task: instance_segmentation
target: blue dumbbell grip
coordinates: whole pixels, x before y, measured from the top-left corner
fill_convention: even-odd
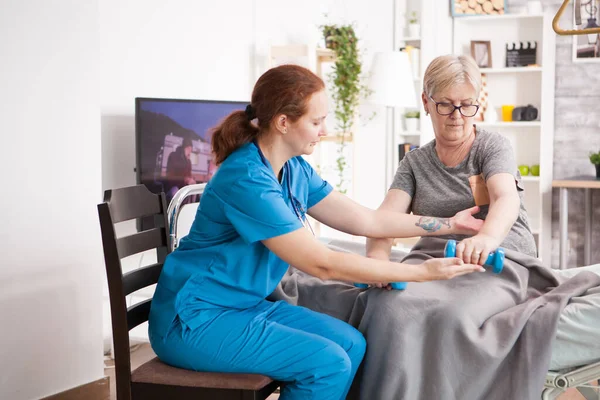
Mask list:
[[[407,286],[407,282],[396,282],[390,284],[393,289],[398,290],[405,290]]]
[[[393,289],[398,290],[402,290],[406,289],[407,283],[405,282],[396,282],[390,284]],[[365,289],[369,288],[367,284],[359,283],[354,283],[354,286],[358,288]]]

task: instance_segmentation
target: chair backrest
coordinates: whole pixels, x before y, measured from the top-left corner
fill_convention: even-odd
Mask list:
[[[151,302],[150,298],[127,308],[126,296],[140,289],[157,283],[161,272],[164,260],[170,249],[167,218],[167,207],[164,193],[154,195],[143,185],[104,191],[104,202],[98,205],[98,209],[103,245],[106,270],[108,282],[111,311],[117,396],[118,400],[131,400],[131,368],[129,348],[129,331],[148,319]],[[121,258],[153,249],[157,250],[157,263],[139,269],[125,274],[122,273]],[[114,224],[142,217],[154,217],[154,228],[117,238]]]

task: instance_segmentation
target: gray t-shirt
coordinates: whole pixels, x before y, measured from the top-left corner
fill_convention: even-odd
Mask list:
[[[509,173],[515,176],[515,182],[521,202],[518,218],[500,247],[516,250],[532,256],[537,256],[536,244],[530,229],[527,215],[524,205],[522,180],[515,161],[514,153],[509,141],[499,134],[477,129],[475,139],[471,149],[463,161],[455,167],[447,167],[438,158],[435,147],[437,142],[433,140],[420,148],[408,152],[399,165],[391,189],[400,189],[409,194],[412,199],[410,210],[413,214],[448,218],[465,209],[479,205],[481,210],[475,217],[485,219],[489,209],[489,195],[485,181],[497,173]],[[444,238],[462,240],[466,236],[458,235],[448,235]]]

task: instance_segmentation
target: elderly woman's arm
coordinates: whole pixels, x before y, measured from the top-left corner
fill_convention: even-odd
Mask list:
[[[478,235],[462,240],[457,247],[457,257],[461,258],[465,261],[476,263],[483,265],[489,253],[497,248],[506,237],[518,217],[520,206],[520,199],[517,190],[514,175],[507,173],[499,173],[490,177],[487,181],[487,186],[490,197],[490,207],[484,224]]]
[[[391,189],[388,192],[384,200],[378,209],[379,210],[385,210],[394,211],[406,213],[410,210],[411,198],[405,191],[397,189]],[[367,238],[366,247],[366,257],[384,260],[389,260],[391,249],[393,242],[393,238],[384,238],[380,239],[376,238]]]

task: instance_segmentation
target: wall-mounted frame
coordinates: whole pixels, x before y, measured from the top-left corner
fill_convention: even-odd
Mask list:
[[[582,63],[586,63],[593,62],[600,63],[600,34],[573,35],[573,47],[572,52],[573,62]],[[590,27],[598,26],[598,21],[600,21],[600,0],[581,0],[579,13],[581,25],[576,25],[576,15],[578,14],[576,8],[578,2],[573,2],[573,26],[579,29]]]
[[[481,68],[491,68],[492,66],[491,41],[471,41],[470,44],[471,55],[477,64]]]

